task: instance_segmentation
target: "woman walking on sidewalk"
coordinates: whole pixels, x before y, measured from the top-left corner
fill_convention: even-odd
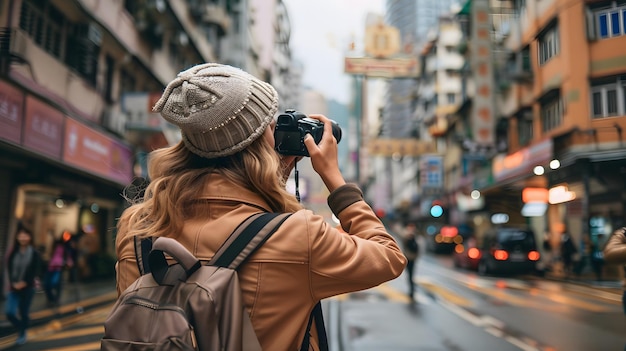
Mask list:
[[[19,335],[16,344],[21,345],[26,342],[26,333],[29,323],[29,318],[30,308],[35,291],[35,280],[38,278],[41,265],[41,258],[39,252],[33,247],[33,235],[32,231],[19,223],[14,243],[8,256],[8,272],[10,283],[10,289],[5,306],[5,310],[7,318],[18,331]],[[16,317],[18,309],[20,314],[20,318]]]

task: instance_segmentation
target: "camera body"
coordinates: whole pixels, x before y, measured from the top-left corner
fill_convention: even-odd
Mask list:
[[[324,124],[318,120],[308,117],[304,114],[295,110],[289,109],[278,116],[274,133],[275,144],[275,148],[281,155],[309,156],[308,151],[304,143],[304,138],[308,133],[312,136],[316,144],[320,142],[322,138],[324,130]],[[332,121],[332,133],[338,143],[341,139],[342,133],[340,126],[334,121]]]

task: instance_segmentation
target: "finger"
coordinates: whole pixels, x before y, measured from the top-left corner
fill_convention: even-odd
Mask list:
[[[319,149],[317,145],[315,143],[314,139],[311,135],[307,133],[304,139],[304,143],[310,156],[313,154],[317,153]]]

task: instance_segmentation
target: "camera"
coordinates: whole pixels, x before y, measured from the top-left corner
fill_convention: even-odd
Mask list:
[[[313,137],[316,144],[320,142],[322,138],[324,130],[324,124],[318,120],[308,117],[304,114],[295,110],[288,109],[277,117],[277,121],[274,133],[275,143],[275,148],[280,154],[284,155],[309,156],[308,151],[304,143],[304,138],[308,133]],[[341,139],[342,133],[340,126],[334,121],[332,121],[332,133],[338,143]]]

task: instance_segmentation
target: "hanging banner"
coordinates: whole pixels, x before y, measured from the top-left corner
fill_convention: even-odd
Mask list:
[[[491,34],[492,28],[489,4],[489,0],[471,0],[471,21],[472,25],[470,42],[472,49],[470,52],[470,60],[475,88],[475,94],[473,98],[471,115],[474,141],[480,146],[490,148],[494,147],[495,139],[495,121],[496,119],[494,107],[495,103],[494,92],[494,83]]]

